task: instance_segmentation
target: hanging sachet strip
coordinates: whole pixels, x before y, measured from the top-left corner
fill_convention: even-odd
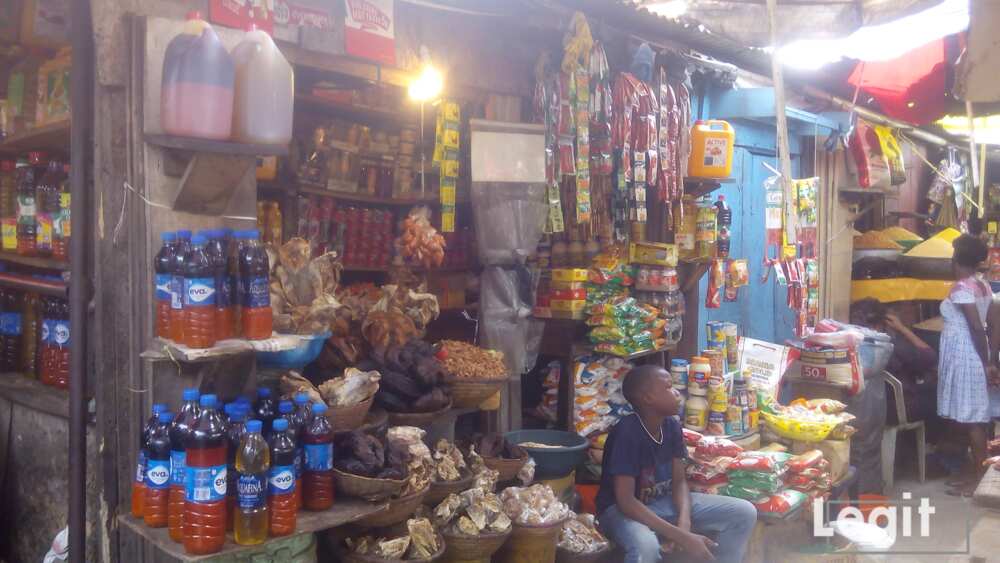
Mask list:
[[[439,167],[440,179],[441,227],[441,232],[454,232],[456,211],[455,205],[460,156],[460,107],[458,103],[453,101],[443,101],[438,108],[438,122],[434,158]]]
[[[591,214],[590,173],[589,100],[590,88],[588,68],[580,66],[574,71],[574,79],[576,138],[576,224],[589,223]]]

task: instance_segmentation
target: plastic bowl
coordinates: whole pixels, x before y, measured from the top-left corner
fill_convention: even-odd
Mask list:
[[[320,353],[326,340],[331,336],[330,332],[311,335],[299,335],[300,343],[296,348],[289,350],[276,352],[256,351],[258,366],[265,368],[292,369],[301,369],[316,359]]]
[[[566,476],[572,471],[584,460],[589,443],[587,439],[575,433],[556,430],[520,430],[506,433],[505,438],[512,443],[522,445],[529,453],[536,463],[536,479],[550,478]],[[542,448],[523,446],[526,441],[559,446],[554,448]]]

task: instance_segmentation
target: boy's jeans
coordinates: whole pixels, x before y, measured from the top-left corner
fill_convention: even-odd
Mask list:
[[[727,496],[691,493],[691,532],[712,537],[719,545],[713,552],[718,563],[740,563],[747,543],[754,527],[757,515],[756,508],[748,501]],[[623,515],[615,504],[599,515],[600,526],[606,535],[625,552],[624,563],[658,563],[661,559],[660,540],[650,528]],[[673,524],[677,522],[677,513],[669,493],[646,505],[657,515]]]

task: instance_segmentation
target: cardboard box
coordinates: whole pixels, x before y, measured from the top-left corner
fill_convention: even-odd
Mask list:
[[[586,290],[586,282],[582,282],[576,281],[572,282],[558,281],[549,281],[548,287],[552,290],[568,291],[581,290]]]
[[[581,288],[579,289],[552,289],[550,292],[550,299],[559,300],[586,300],[586,290]]]
[[[677,246],[673,244],[650,242],[634,242],[629,244],[629,263],[659,266],[675,267],[678,262],[678,253]]]
[[[821,442],[815,442],[793,441],[792,446],[792,453],[799,454],[813,449],[817,449],[823,452],[824,457],[830,464],[830,472],[833,482],[836,483],[847,473],[850,465],[850,439],[846,440],[825,440]]]
[[[553,282],[585,282],[588,278],[588,269],[553,269],[551,278]]]
[[[583,313],[586,306],[586,301],[577,299],[570,300],[564,299],[558,299],[552,298],[550,301],[550,306],[553,312],[559,311],[562,312],[576,312]]]

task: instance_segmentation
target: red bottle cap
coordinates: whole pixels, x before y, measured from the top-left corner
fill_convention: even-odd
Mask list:
[[[193,11],[189,11],[186,15],[186,19],[190,21],[191,20],[198,20],[202,19],[200,11],[196,10],[191,10]]]

